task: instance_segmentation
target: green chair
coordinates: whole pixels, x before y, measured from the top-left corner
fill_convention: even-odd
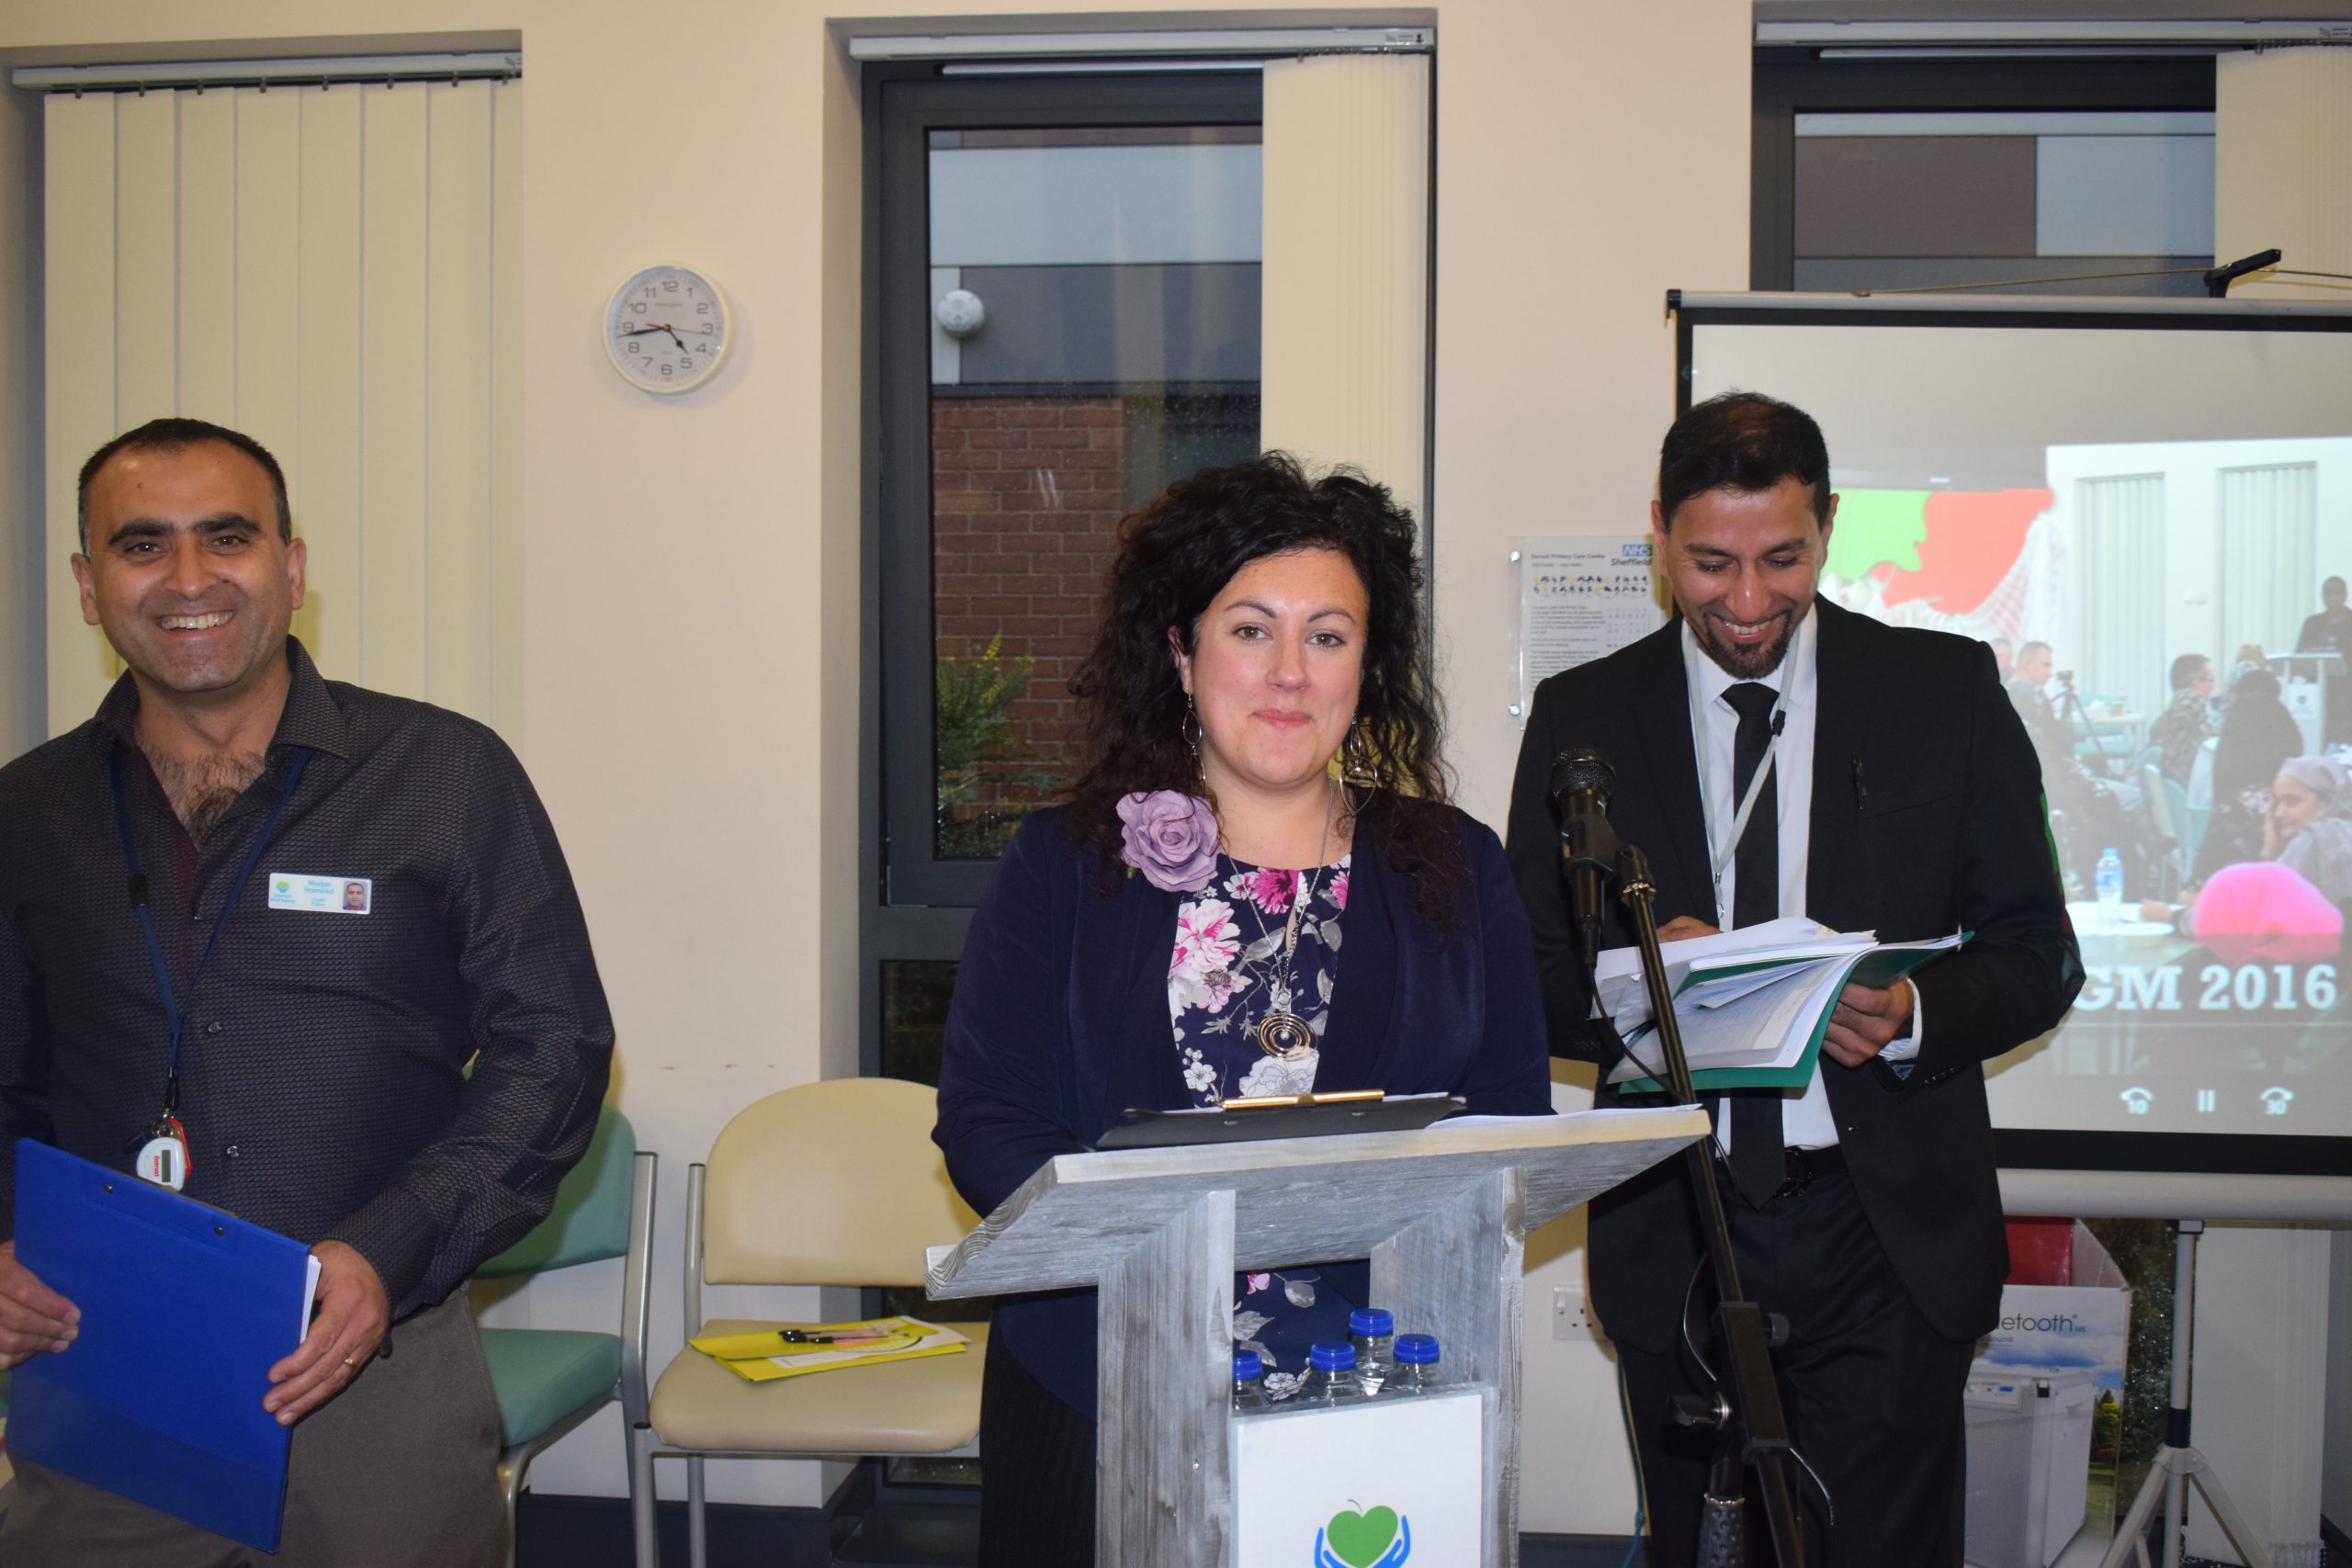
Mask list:
[[[618,1335],[566,1330],[485,1327],[480,1333],[502,1419],[500,1477],[508,1519],[507,1563],[514,1568],[515,1507],[530,1461],[615,1399],[623,1405],[624,1438],[648,1418],[645,1374],[651,1223],[657,1156],[639,1149],[628,1119],[609,1107],[603,1110],[588,1151],[560,1184],[549,1216],[514,1246],[481,1266],[477,1280],[514,1279],[615,1258],[625,1259]],[[631,1510],[650,1509],[653,1500],[632,1490]]]

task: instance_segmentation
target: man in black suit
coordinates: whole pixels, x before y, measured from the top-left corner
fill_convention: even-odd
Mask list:
[[[1995,1325],[2007,1260],[1981,1064],[2052,1028],[2081,985],[2030,744],[1981,641],[1883,626],[1815,599],[1836,506],[1821,431],[1801,410],[1754,394],[1730,394],[1692,408],[1666,436],[1652,516],[1655,545],[1680,615],[1666,627],[1608,658],[1554,676],[1537,690],[1515,779],[1508,846],[1538,946],[1553,1053],[1613,1065],[1615,1032],[1596,1018],[1566,905],[1547,777],[1562,748],[1596,745],[1616,766],[1612,824],[1649,856],[1668,940],[1794,914],[1894,941],[1972,931],[1967,946],[1888,989],[1845,987],[1808,1089],[1707,1096],[1726,1156],[1719,1168],[1745,1292],[1791,1325],[1775,1362],[1797,1446],[1834,1500],[1835,1520],[1808,1482],[1810,1550],[1831,1568],[1960,1564],[1962,1538],[1962,1387],[1976,1339]],[[1670,1395],[1707,1386],[1680,1333],[1687,1303],[1702,1355],[1712,1288],[1693,1285],[1702,1253],[1683,1161],[1657,1167],[1591,1204],[1589,1268],[1595,1308],[1621,1355],[1647,1498],[1654,1568],[1690,1563],[1709,1450],[1667,1424]],[[1603,945],[1634,940],[1613,898]],[[1733,840],[1737,801],[1757,795],[1747,830]]]

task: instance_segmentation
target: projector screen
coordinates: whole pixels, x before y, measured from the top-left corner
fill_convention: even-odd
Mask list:
[[[2352,1177],[2352,787],[2324,800],[2352,750],[2352,677],[2323,658],[2292,656],[2330,577],[2352,577],[2352,308],[2250,301],[1681,296],[1676,310],[1680,407],[1732,389],[1762,391],[1805,408],[1825,429],[1839,502],[1820,590],[1826,599],[1892,624],[1947,630],[1994,643],[2037,746],[2088,980],[2061,1028],[1989,1066],[1990,1095],[2005,1168]],[[2173,667],[2185,654],[2211,663],[2211,707],[2195,682],[2176,708]],[[2122,874],[2122,897],[2103,909],[2098,892],[2107,851]]]

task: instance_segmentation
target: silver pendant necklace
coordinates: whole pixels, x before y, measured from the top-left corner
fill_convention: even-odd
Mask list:
[[[1298,1061],[1315,1047],[1314,1036],[1306,1021],[1293,1010],[1295,961],[1300,909],[1311,897],[1328,850],[1329,837],[1336,805],[1336,792],[1327,788],[1327,812],[1314,867],[1295,880],[1286,921],[1280,970],[1268,980],[1270,1010],[1254,1029],[1254,1037],[1263,1054],[1285,1061]]]

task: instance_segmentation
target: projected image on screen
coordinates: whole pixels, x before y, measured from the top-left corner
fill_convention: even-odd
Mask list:
[[[1837,603],[1890,623],[1960,632],[1991,644],[2038,753],[2088,980],[2064,1029],[2015,1071],[2045,1079],[2046,1106],[2188,1130],[2324,1130],[2308,1101],[2315,1089],[2352,1087],[2352,1051],[2339,1002],[2346,906],[2352,906],[2352,790],[2345,783],[2346,736],[2327,730],[2329,670],[2293,656],[2308,613],[2322,614],[2322,491],[2352,492],[2352,438],[2050,446],[2042,453],[2047,484],[1968,491],[1925,473],[1914,486],[1843,484],[1823,591]],[[2167,633],[2165,564],[2171,556],[2220,566],[2177,598],[2211,629]]]
[[[1694,336],[1693,398],[1739,387],[1768,391],[1805,406],[1827,434],[1839,502],[1821,592],[1837,604],[1892,624],[1950,631],[1988,642],[2040,760],[2054,840],[2088,976],[2074,1010],[2054,1034],[1993,1065],[1996,1120],[2006,1128],[2343,1136],[2352,1129],[2352,958],[2345,940],[2352,897],[2352,684],[2338,649],[2352,649],[2352,613],[2323,585],[2352,573],[2352,336],[2337,333],[2067,331],[1992,324],[1967,332],[1835,324],[1703,326]]]

